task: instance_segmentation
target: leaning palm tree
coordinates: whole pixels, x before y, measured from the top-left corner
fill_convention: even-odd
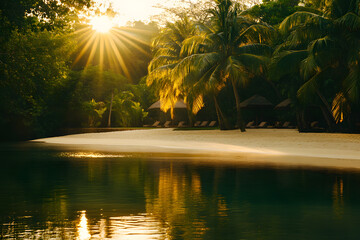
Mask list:
[[[174,23],[168,23],[159,36],[153,40],[154,57],[149,65],[149,73],[147,79],[147,84],[153,86],[157,91],[162,103],[161,107],[163,111],[171,110],[171,115],[173,115],[174,104],[181,98],[184,99],[188,106],[190,115],[195,114],[204,106],[203,97],[207,94],[215,96],[214,92],[218,92],[221,86],[213,87],[205,86],[202,81],[194,82],[193,80],[199,78],[188,73],[184,74],[185,71],[179,71],[184,64],[184,62],[188,62],[189,57],[201,51],[202,44],[205,35],[200,33],[193,23],[186,17]],[[226,129],[230,128],[227,123],[217,101],[215,100],[216,111],[218,115],[219,123],[221,129]],[[190,122],[193,120],[190,116]]]
[[[186,39],[193,36],[195,32],[194,24],[186,17],[174,23],[167,23],[166,27],[164,27],[162,31],[154,40],[152,44],[154,55],[149,65],[148,69],[149,73],[147,79],[147,84],[153,86],[156,90],[162,103],[161,108],[165,112],[170,108],[172,116],[175,104],[180,98],[184,98],[186,94],[183,88],[181,79],[172,77],[172,70],[181,62],[184,57],[184,52],[182,51],[183,43]]]
[[[294,68],[288,66],[298,66],[297,73],[301,73],[304,80],[297,92],[297,96],[300,101],[304,103],[309,103],[317,99],[321,102],[321,108],[326,121],[330,130],[334,130],[334,124],[343,121],[345,117],[349,117],[352,109],[359,105],[360,93],[360,67],[359,63],[360,53],[360,37],[359,33],[360,29],[359,0],[334,0],[326,4],[323,12],[314,11],[306,12],[304,11],[295,13],[286,18],[281,24],[279,29],[286,37],[286,41],[280,45],[274,58],[274,65],[278,67],[276,72],[283,74]]]
[[[198,49],[198,52],[185,57],[174,69],[173,74],[184,80],[184,85],[193,86],[193,89],[202,89],[214,95],[215,106],[218,106],[216,99],[216,94],[227,84],[231,84],[233,89],[236,102],[237,116],[237,124],[241,131],[245,131],[245,125],[242,118],[238,88],[240,86],[246,86],[250,78],[257,73],[263,73],[272,51],[268,45],[262,44],[270,37],[273,32],[272,27],[259,23],[255,23],[239,15],[240,10],[238,5],[229,0],[215,0],[217,8],[209,10],[211,17],[210,25],[200,25],[202,37],[197,36],[190,39],[184,43],[183,49]],[[200,91],[195,91],[198,95]]]
[[[191,106],[191,110],[195,113],[204,105],[203,100],[204,95],[209,95],[213,97],[219,122],[222,129],[230,129],[217,101],[217,95],[226,84],[231,84],[233,89],[236,102],[237,116],[237,124],[241,130],[245,132],[245,125],[242,119],[238,87],[247,85],[249,79],[255,74],[264,72],[267,61],[272,52],[270,47],[264,44],[273,32],[272,28],[264,24],[253,22],[239,15],[240,10],[238,5],[229,0],[215,0],[216,8],[209,10],[211,18],[207,25],[203,24],[187,28],[181,27],[188,30],[179,34],[179,27],[187,23],[186,19],[173,25],[169,25],[168,29],[156,40],[155,55],[149,67],[148,84],[154,84],[158,86],[160,98],[164,101],[164,111],[172,107],[180,96],[184,97]]]

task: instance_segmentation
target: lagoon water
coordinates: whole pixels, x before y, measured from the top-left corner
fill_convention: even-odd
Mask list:
[[[218,164],[183,158],[166,156],[128,155],[70,151],[26,145],[1,145],[0,192],[0,222],[1,238],[6,239],[159,239],[338,239],[360,239],[360,172],[325,169],[287,168],[240,164]]]

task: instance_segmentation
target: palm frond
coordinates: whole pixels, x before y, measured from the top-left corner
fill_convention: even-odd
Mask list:
[[[219,60],[219,54],[217,53],[204,53],[202,54],[194,54],[184,58],[178,63],[172,72],[172,78],[176,79],[174,78],[184,79],[188,77],[199,78],[199,77],[204,70],[205,69],[207,69],[213,65]]]
[[[342,54],[341,47],[336,41],[329,37],[325,37],[316,40],[311,43],[308,50],[310,56],[311,54],[314,59],[314,63],[316,64],[316,67],[323,68],[328,66],[337,62],[342,58]]]
[[[191,90],[187,96],[186,96],[184,100],[190,107],[191,105],[191,110],[193,114],[197,114],[204,106],[203,93],[204,95],[203,91],[193,91],[196,89],[191,89]]]
[[[240,47],[235,50],[234,53],[237,55],[247,53],[255,55],[259,55],[269,57],[271,57],[273,50],[269,45],[255,43],[253,44],[248,44]]]
[[[333,1],[328,1],[330,2],[326,4],[325,13],[327,15],[335,19],[340,17],[344,15],[349,12],[353,12],[359,14],[359,0],[331,0]]]
[[[316,96],[320,86],[324,81],[330,78],[333,74],[334,73],[332,68],[328,67],[329,68],[324,69],[321,71],[319,71],[303,84],[300,88],[297,93],[297,98],[298,96],[299,100],[305,103],[309,103],[313,101],[314,97],[315,96]]]
[[[151,71],[149,73],[147,77],[147,85],[149,86],[153,84],[154,82],[158,82],[163,79],[169,78],[169,76],[172,70],[173,69],[175,68],[177,64],[176,63],[172,63],[174,64],[163,65],[154,69]]]
[[[301,63],[300,68],[300,72],[302,77],[307,80],[308,79],[316,73],[316,72],[321,70],[316,63],[314,58],[313,55],[308,55]]]
[[[269,25],[265,24],[253,24],[241,32],[237,40],[236,39],[236,44],[239,45],[243,42],[248,42],[255,43],[253,42],[264,43],[270,43],[272,39],[274,39],[276,32],[274,28]]]
[[[311,25],[305,24],[306,25],[301,25],[299,26],[290,33],[286,39],[286,40],[282,47],[286,49],[300,49],[304,48],[313,41],[322,37],[326,36],[327,32],[317,27],[315,27]]]
[[[300,74],[299,68],[302,61],[307,57],[308,53],[306,50],[300,50],[296,51],[284,51],[279,53],[272,58],[271,61],[269,68],[270,70],[270,77],[273,79],[279,79],[287,75],[296,73]]]
[[[250,74],[247,69],[245,69],[243,65],[235,58],[230,56],[227,60],[225,73],[228,73],[230,78],[234,80],[235,80],[235,82],[239,83],[244,87],[248,85],[249,81],[248,82]]]
[[[270,62],[270,58],[263,56],[256,55],[254,54],[245,53],[239,55],[233,56],[233,59],[236,59],[238,64],[240,65],[250,73],[256,74],[257,73],[264,73],[266,69],[266,67]]]
[[[196,35],[185,39],[182,43],[182,47],[180,52],[180,56],[190,56],[188,55],[199,53],[200,50],[203,45],[204,41],[205,41],[206,35]]]
[[[317,9],[312,7],[302,6],[297,6],[294,8],[298,11],[305,12],[315,13],[313,14],[321,15],[323,14],[322,11],[321,11]]]
[[[153,58],[149,64],[148,68],[149,72],[150,72],[157,68],[165,65],[172,64],[178,61],[178,58],[170,56],[160,56]]]
[[[309,12],[299,11],[300,12],[296,12],[289,16],[285,18],[282,22],[279,27],[280,32],[284,34],[286,34],[292,30],[299,25],[306,23],[309,19],[314,18],[320,18],[322,17],[317,14]]]
[[[339,25],[341,27],[339,28],[344,28],[350,31],[359,31],[360,29],[360,16],[352,12],[350,12],[335,20],[335,23]]]
[[[351,108],[349,104],[349,102],[345,96],[344,93],[340,92],[335,97],[332,103],[332,113],[336,123],[341,123],[346,115],[350,114],[351,110]]]
[[[321,74],[321,72],[319,72],[302,85],[297,92],[297,96],[300,101],[301,102],[306,103],[310,103],[314,101],[314,97],[318,88],[318,78]]]
[[[351,102],[357,105],[359,105],[360,103],[360,67],[359,65],[355,65],[350,69],[349,73],[344,81],[343,86],[348,97]]]
[[[215,66],[214,70],[211,73],[208,80],[207,84],[207,88],[209,91],[218,92],[225,86],[226,77],[221,75],[221,73],[223,69],[223,64],[219,63],[221,64],[215,65]]]

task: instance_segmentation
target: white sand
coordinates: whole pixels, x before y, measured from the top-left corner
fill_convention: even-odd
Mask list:
[[[246,161],[256,161],[268,163],[298,165],[304,165],[351,168],[360,168],[360,134],[299,133],[295,130],[279,129],[250,129],[243,133],[238,130],[227,131],[211,130],[183,131],[173,131],[173,129],[151,129],[149,130],[139,130],[80,134],[33,140],[35,142],[43,142],[59,146],[96,151],[158,153],[195,154],[200,154],[210,156],[216,156],[216,160],[220,156],[233,159],[233,161],[242,161],[244,156],[256,156],[258,157],[247,158]]]

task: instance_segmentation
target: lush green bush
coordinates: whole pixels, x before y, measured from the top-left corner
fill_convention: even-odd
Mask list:
[[[64,111],[63,105],[60,101],[59,96],[64,89],[64,84],[69,71],[68,63],[71,49],[73,43],[66,37],[59,32],[55,31],[44,31],[36,33],[28,30],[24,34],[17,31],[13,31],[8,42],[2,46],[6,55],[0,63],[1,80],[0,91],[0,123],[5,131],[3,136],[12,139],[25,138],[41,136],[59,126],[62,122],[56,117]]]

